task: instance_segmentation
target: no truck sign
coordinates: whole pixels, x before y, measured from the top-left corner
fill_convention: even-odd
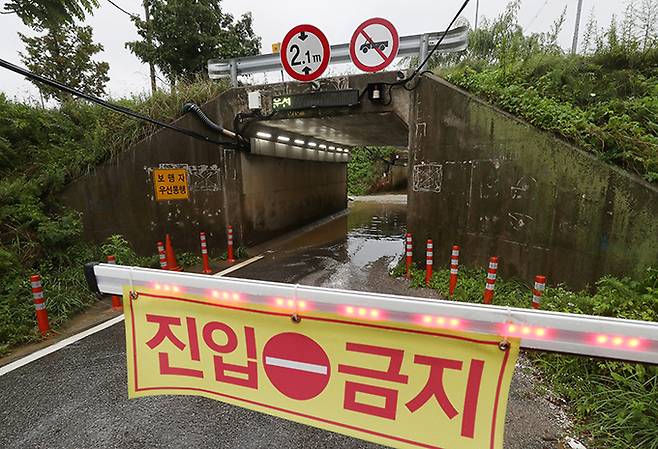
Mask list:
[[[387,321],[385,311],[345,305],[345,315],[314,311],[311,302],[288,298],[271,298],[271,306],[251,303],[245,294],[212,290],[206,295],[184,294],[184,288],[156,285],[130,298],[129,287],[124,288],[129,394],[131,398],[167,394],[203,396],[302,423],[397,448],[452,449],[501,449],[503,444],[503,431],[509,387],[519,347],[519,339],[510,339],[511,349],[504,351],[499,348],[500,337],[462,332],[456,319],[452,329],[438,328]]]
[[[328,66],[330,58],[330,45],[324,33],[316,27],[311,25],[299,25],[290,30],[283,40],[281,46],[280,52],[282,65],[287,73],[293,78],[299,81],[311,81],[321,76]]]
[[[391,22],[382,18],[372,18],[359,25],[352,36],[349,47],[350,55],[353,63],[361,70],[367,72],[375,72],[380,71],[390,65],[398,54],[400,39],[397,31]]]

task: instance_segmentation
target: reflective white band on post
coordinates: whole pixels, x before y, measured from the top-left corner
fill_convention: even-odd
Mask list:
[[[433,265],[433,261],[431,259],[427,259],[426,261],[426,265],[431,265],[429,266]]]
[[[487,275],[487,279],[494,280],[495,280],[497,276],[496,273],[488,273]]]
[[[498,268],[498,263],[490,263],[489,265],[489,269],[494,269],[494,270]]]
[[[455,250],[453,250],[451,256],[452,254],[453,258],[455,258],[459,256],[459,251]]]
[[[31,287],[34,288],[38,288],[42,286],[41,282],[39,281],[33,281],[35,282],[31,282]]]
[[[495,286],[495,284],[491,283],[487,283],[485,286],[486,289],[489,290],[494,290]]]
[[[45,302],[41,303],[35,303],[35,309],[38,310],[42,310],[46,309],[46,307]]]
[[[502,336],[508,335],[519,337],[523,348],[649,363],[658,364],[658,323],[527,309],[449,301],[340,290],[225,277],[213,277],[201,274],[177,272],[104,264],[94,266],[98,287],[102,293],[121,295],[124,287],[132,282],[138,291],[151,288],[156,284],[180,287],[188,294],[207,297],[209,290],[227,291],[239,294],[244,304],[257,304],[271,307],[271,297],[304,297],[312,306],[313,311],[340,314],[344,314],[345,305],[378,309],[387,322],[420,323],[425,315],[460,319],[460,330]]]
[[[43,291],[39,291],[37,292],[33,292],[33,298],[36,299],[42,299],[44,298],[44,294]]]
[[[458,269],[455,268],[451,268],[450,273],[450,274],[454,274],[454,275],[458,274]]]

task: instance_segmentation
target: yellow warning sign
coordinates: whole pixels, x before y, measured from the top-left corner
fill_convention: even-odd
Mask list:
[[[294,299],[272,297],[272,305],[255,305],[242,293],[209,291],[207,296],[184,294],[179,286],[157,284],[151,289],[138,291],[137,299],[130,299],[127,286],[124,291],[129,396],[133,398],[157,395],[198,395],[396,448],[455,449],[502,449],[506,408],[510,384],[519,349],[519,339],[510,339],[510,349],[500,350],[501,337],[466,332],[467,323],[452,318],[452,329],[387,321],[385,312],[373,309],[351,314],[347,306],[345,312],[323,313],[314,311],[312,297],[297,302],[300,320],[295,322],[286,308]]]
[[[153,178],[155,193],[156,201],[183,200],[189,198],[189,192],[187,170],[185,169],[153,169]]]

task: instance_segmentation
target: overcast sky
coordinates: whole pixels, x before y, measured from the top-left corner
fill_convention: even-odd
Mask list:
[[[319,1],[281,0],[277,1],[251,0],[223,0],[224,10],[238,16],[250,10],[253,14],[255,33],[262,37],[263,54],[271,51],[271,43],[280,41],[290,28],[298,24],[309,23],[319,27],[327,36],[331,44],[348,43],[356,26],[366,19],[377,16],[387,18],[396,26],[401,36],[443,30],[462,3],[462,0],[413,0],[409,1],[377,0],[343,0]],[[114,97],[123,96],[146,91],[149,85],[147,68],[138,61],[124,46],[125,42],[137,39],[135,28],[128,17],[104,0],[100,0],[101,6],[86,22],[93,27],[95,40],[103,45],[105,50],[98,58],[110,63],[108,93]],[[551,23],[567,5],[567,17],[560,41],[564,48],[570,48],[574,25],[577,0],[524,0],[520,15],[520,23],[527,31],[547,31]],[[0,15],[0,57],[20,65],[19,52],[24,48],[17,32],[32,35],[32,31],[25,27],[14,15]],[[625,2],[621,0],[584,0],[581,33],[593,5],[600,25],[608,24],[613,14],[621,15]],[[38,97],[36,88],[30,83],[10,72],[0,69],[0,89],[9,96],[21,99]],[[480,17],[496,17],[504,8],[508,0],[480,0]],[[140,0],[114,0],[118,5],[135,14],[143,14]],[[475,0],[472,0],[464,14],[472,25],[475,15]]]

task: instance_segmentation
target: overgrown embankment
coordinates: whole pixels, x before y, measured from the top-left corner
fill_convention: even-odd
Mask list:
[[[95,247],[81,241],[81,223],[78,213],[64,208],[58,203],[56,194],[75,178],[87,174],[98,164],[125,150],[154,131],[154,127],[114,113],[100,107],[76,101],[66,103],[56,109],[47,109],[15,102],[0,94],[0,280],[0,354],[11,346],[35,339],[34,307],[31,302],[28,276],[36,272],[42,275],[51,322],[57,326],[94,300],[85,285],[82,269],[84,263],[115,252],[120,263],[151,264],[150,260],[136,258],[121,238],[112,239],[103,247]],[[198,82],[188,85],[179,85],[173,94],[160,92],[149,98],[136,97],[117,101],[122,105],[164,121],[171,121],[180,116],[181,107],[187,100],[202,104],[218,95],[225,89],[225,85],[212,82]]]
[[[383,174],[387,173],[388,169],[393,162],[393,158],[396,153],[396,149],[392,147],[357,147],[351,150],[351,158],[348,164],[347,173],[348,194],[353,195],[363,195],[374,192],[377,188]]]
[[[576,431],[590,440],[586,446],[590,449],[657,449],[658,443],[658,367],[641,364],[617,362],[562,355],[534,353],[531,359],[540,367],[548,386],[557,394],[564,398],[576,419]],[[641,281],[604,277],[597,284],[595,293],[570,291],[560,286],[547,288],[543,296],[542,309],[568,313],[596,315],[658,322],[658,269],[649,269]],[[515,280],[502,279],[498,277],[493,303],[497,305],[527,308],[531,306],[531,287]],[[481,304],[486,277],[485,270],[460,268],[458,285],[455,290],[454,300]],[[433,273],[430,287],[439,291],[444,297],[448,297],[450,270],[444,269]],[[410,285],[415,288],[425,287],[425,272],[413,267]],[[404,276],[404,265],[400,264],[391,274],[396,277]]]
[[[593,22],[588,25],[582,54],[574,55],[566,54],[556,43],[564,21],[564,14],[547,33],[525,34],[518,22],[519,0],[510,2],[506,11],[494,21],[485,21],[481,27],[470,34],[468,50],[460,55],[443,57],[434,61],[437,72],[451,82],[526,120],[533,125],[557,135],[596,155],[604,161],[618,165],[654,183],[658,183],[658,39],[639,32],[638,13],[629,9],[621,22],[613,21],[607,29],[601,29]]]

